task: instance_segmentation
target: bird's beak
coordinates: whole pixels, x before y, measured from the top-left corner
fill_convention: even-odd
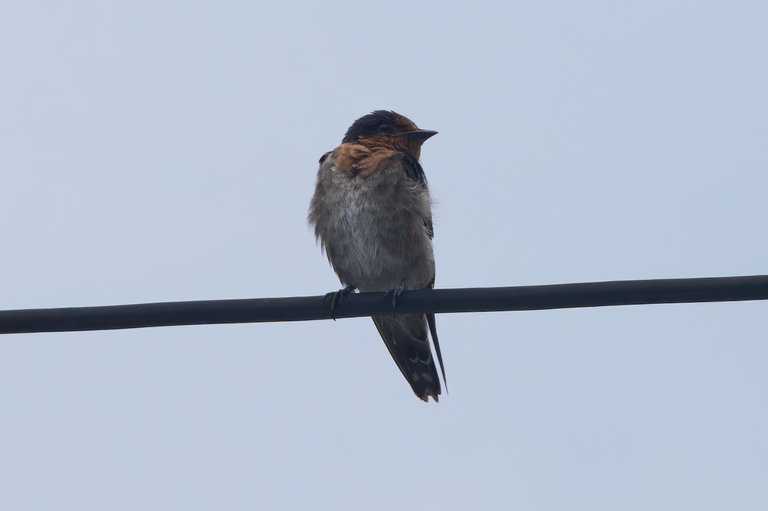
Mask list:
[[[420,129],[404,132],[398,135],[403,136],[422,142],[422,143],[431,137],[437,134],[437,131]]]

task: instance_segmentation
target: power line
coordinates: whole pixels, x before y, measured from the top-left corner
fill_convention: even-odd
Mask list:
[[[534,310],[625,305],[762,300],[768,299],[768,275],[754,276],[598,282],[531,286],[423,290],[408,290],[399,296],[397,313],[445,313]],[[151,303],[129,305],[0,311],[0,334],[124,329],[165,326],[314,320],[331,319],[329,304],[331,294],[323,296]],[[336,308],[335,318],[359,317],[392,314],[391,296],[383,293],[361,293],[349,295]]]

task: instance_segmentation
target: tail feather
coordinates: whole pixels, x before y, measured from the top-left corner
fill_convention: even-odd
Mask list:
[[[429,328],[430,334],[432,338],[441,372],[443,381],[445,385],[446,393],[448,393],[448,388],[447,381],[445,373],[445,367],[443,361],[436,328],[436,322],[434,313],[430,313],[426,315]]]
[[[445,377],[434,325],[434,316],[429,318],[423,314],[407,314],[394,316],[376,316],[372,318],[385,344],[401,372],[412,388],[417,397],[425,401],[431,396],[437,402],[442,389],[430,348],[427,332],[427,321],[433,334],[444,381]]]

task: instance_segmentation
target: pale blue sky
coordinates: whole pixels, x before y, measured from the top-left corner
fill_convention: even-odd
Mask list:
[[[768,179],[768,5],[764,2],[429,2],[89,2],[6,2],[0,9],[0,233],[0,309],[322,294],[339,286],[305,223],[319,155],[337,145],[352,120],[374,109],[393,109],[440,133],[424,146],[422,161],[434,195],[438,288],[768,273],[766,231]],[[762,510],[768,508],[768,303],[748,302],[438,316],[451,394],[435,406],[415,399],[368,319],[279,324],[216,326],[0,337],[0,508],[11,510],[218,510],[287,509]]]

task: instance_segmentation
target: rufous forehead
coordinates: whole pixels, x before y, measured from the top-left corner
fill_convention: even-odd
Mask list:
[[[398,116],[394,122],[396,126],[400,128],[404,131],[409,131],[414,130],[418,128],[414,122],[407,118],[402,116]]]

